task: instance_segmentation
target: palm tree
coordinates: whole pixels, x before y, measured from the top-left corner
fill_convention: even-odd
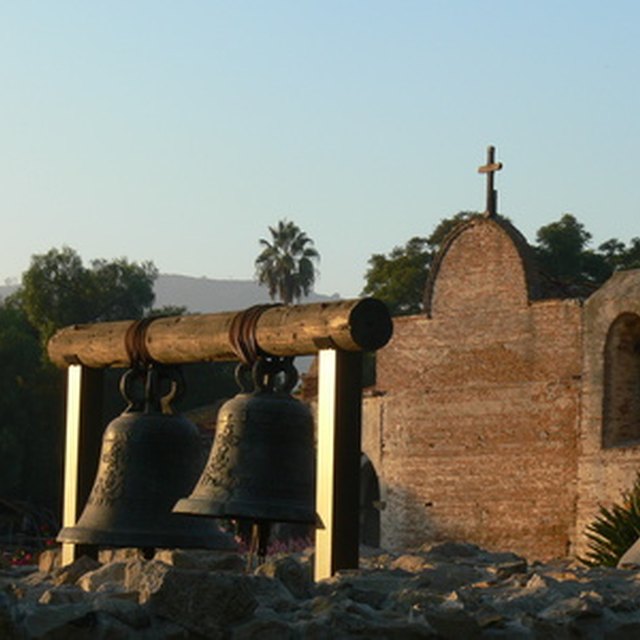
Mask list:
[[[274,300],[277,295],[284,304],[290,304],[294,300],[299,301],[302,296],[307,296],[313,287],[316,273],[314,261],[319,260],[319,254],[313,247],[313,241],[293,223],[285,219],[278,222],[277,227],[268,227],[272,237],[270,241],[263,239],[259,241],[263,249],[255,261],[256,273],[259,284],[268,286],[270,297]]]

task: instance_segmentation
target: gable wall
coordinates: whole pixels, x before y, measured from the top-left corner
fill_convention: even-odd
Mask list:
[[[439,538],[465,539],[493,549],[509,549],[536,559],[568,554],[574,542],[578,423],[581,363],[581,305],[574,300],[529,302],[522,257],[507,234],[493,221],[483,220],[467,229],[451,244],[440,264],[431,297],[431,318],[418,316],[395,319],[393,340],[378,353],[377,387],[383,394],[379,410],[371,413],[379,423],[364,428],[380,432],[378,452],[373,438],[368,439],[369,457],[377,460],[386,507],[382,514],[383,546],[401,547]]]

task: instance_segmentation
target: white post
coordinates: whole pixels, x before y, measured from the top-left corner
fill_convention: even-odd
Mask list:
[[[333,349],[319,351],[318,411],[316,486],[316,507],[318,522],[316,531],[314,576],[316,581],[329,577],[340,569],[357,568],[359,555],[359,483],[361,444],[361,399],[362,357],[360,352],[346,352]]]
[[[102,411],[102,371],[72,364],[67,371],[67,391],[65,437],[64,477],[62,526],[67,527],[75,525],[93,484],[102,437],[101,415]],[[63,543],[61,562],[66,565],[74,561],[79,551],[79,546],[72,543]],[[80,552],[92,552],[90,548],[84,545]]]
[[[80,454],[81,407],[82,397],[82,365],[70,365],[67,372],[67,393],[65,439],[64,473],[63,516],[62,523],[63,527],[75,525],[79,510],[78,505],[78,470]],[[75,558],[75,545],[71,543],[62,543],[62,565],[70,564]]]

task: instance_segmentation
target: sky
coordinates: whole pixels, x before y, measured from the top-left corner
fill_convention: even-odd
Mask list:
[[[152,260],[162,273],[219,278],[253,279],[259,242],[280,219],[292,220],[313,240],[321,256],[315,291],[351,297],[360,295],[370,255],[389,252],[412,237],[429,235],[440,220],[462,210],[485,210],[485,178],[477,173],[491,143],[504,167],[496,177],[498,207],[533,243],[536,230],[570,212],[593,234],[593,247],[614,236],[626,242],[640,233],[640,6],[636,0],[589,1],[339,0],[204,0],[0,1],[0,197],[1,217],[0,285],[19,279],[34,255],[68,244],[86,260],[126,257],[133,261]]]

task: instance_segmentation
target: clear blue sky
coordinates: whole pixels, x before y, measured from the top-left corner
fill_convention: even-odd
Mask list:
[[[0,194],[3,220],[0,259],[0,284],[27,269],[31,255],[68,243],[86,259],[126,257],[132,260],[153,260],[161,272],[218,278],[252,278],[259,237],[268,237],[268,227],[286,216],[308,233],[322,256],[317,291],[349,297],[360,293],[369,255],[388,251],[415,235],[428,235],[439,220],[458,211],[484,208],[485,180],[475,172],[492,143],[505,167],[496,180],[500,209],[533,241],[537,228],[571,211],[594,236],[594,245],[614,236],[626,241],[640,234],[640,5],[637,1],[402,0],[320,1],[112,0],[108,2],[0,0]]]

